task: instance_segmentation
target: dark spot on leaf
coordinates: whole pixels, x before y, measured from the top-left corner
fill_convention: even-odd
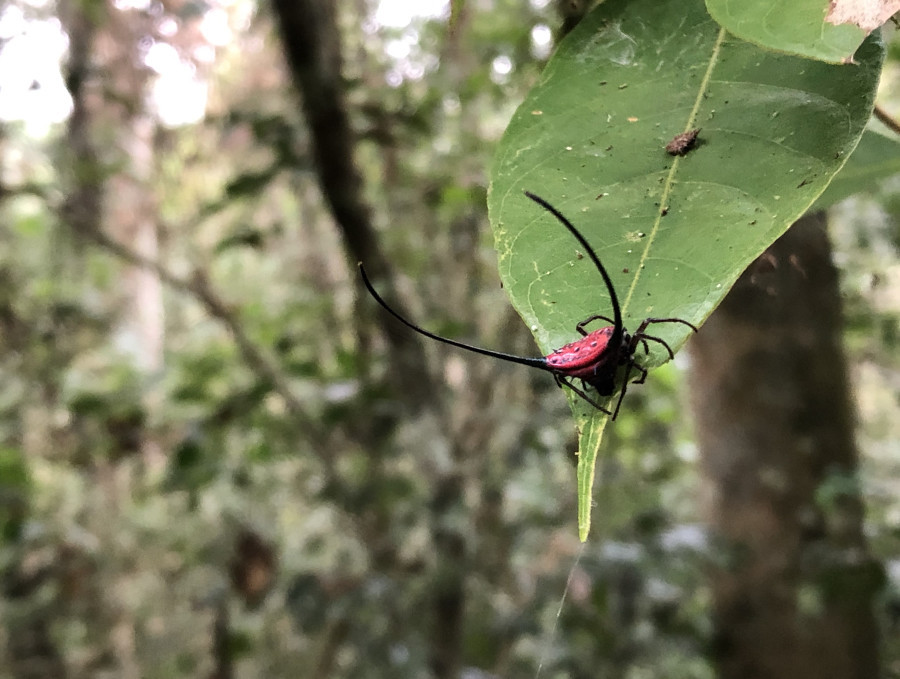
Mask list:
[[[665,149],[670,155],[677,156],[683,156],[692,150],[697,146],[697,140],[701,129],[697,128],[677,135],[665,145]]]

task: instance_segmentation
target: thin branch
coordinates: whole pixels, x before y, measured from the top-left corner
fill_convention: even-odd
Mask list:
[[[174,289],[186,293],[201,302],[207,312],[228,328],[245,362],[259,375],[268,381],[284,401],[287,410],[293,421],[314,442],[313,449],[316,455],[329,471],[333,471],[333,458],[327,451],[327,434],[317,420],[313,419],[293,393],[282,373],[247,334],[234,311],[212,288],[205,272],[197,268],[189,279],[174,273],[161,263],[136,252],[99,231],[92,230],[80,234],[90,239],[96,244],[129,264],[150,270],[163,282]]]
[[[103,174],[97,170],[102,166],[91,133],[91,126],[99,124],[96,114],[89,105],[91,100],[87,95],[87,85],[92,73],[92,49],[97,26],[94,15],[85,11],[78,3],[62,4],[71,11],[67,17],[71,45],[65,76],[67,88],[73,101],[73,111],[68,120],[67,142],[73,187],[57,210],[61,222],[86,241],[92,242],[129,264],[151,271],[165,284],[198,300],[209,314],[228,328],[245,363],[282,398],[292,425],[303,433],[330,480],[337,478],[328,433],[317,419],[310,415],[292,391],[291,386],[278,366],[248,335],[239,321],[238,315],[213,289],[203,271],[195,271],[189,279],[175,274],[160,262],[139,253],[104,233],[101,227]],[[88,168],[88,171],[75,172],[75,168]]]
[[[900,123],[889,114],[880,106],[876,104],[874,108],[874,116],[896,134],[900,135]]]
[[[409,316],[394,292],[389,263],[382,250],[371,219],[371,208],[364,195],[364,180],[355,160],[356,135],[351,126],[344,94],[346,85],[342,75],[341,39],[336,14],[339,4],[329,0],[272,0],[285,54],[296,89],[300,93],[303,110],[309,131],[319,184],[341,233],[354,276],[357,261],[364,261],[369,272],[393,307],[404,315]],[[377,314],[375,318],[390,348],[389,355],[396,364],[387,376],[404,402],[414,409],[434,400],[436,391],[429,372],[423,342],[385,314]]]

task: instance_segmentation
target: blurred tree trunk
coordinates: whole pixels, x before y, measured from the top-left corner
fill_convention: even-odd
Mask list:
[[[337,4],[326,0],[272,0],[285,55],[295,87],[299,93],[308,129],[320,187],[343,238],[351,263],[363,261],[370,276],[393,306],[406,316],[404,306],[394,294],[388,261],[381,249],[371,218],[371,208],[365,199],[363,177],[355,161],[356,136],[352,128],[345,98],[341,38],[337,22]],[[436,396],[429,384],[427,363],[421,341],[384,313],[374,316],[390,347],[395,366],[386,377],[394,383],[398,395],[413,409]]]
[[[154,18],[150,13],[117,8],[114,2],[107,0],[87,6],[78,3],[62,4],[60,17],[70,38],[71,49],[65,79],[74,106],[66,131],[66,198],[61,214],[64,225],[88,242],[95,243],[101,233],[156,261],[156,208],[149,189],[149,176],[152,166],[152,140],[155,123],[145,111],[150,72],[144,62],[141,46],[153,33]],[[162,289],[157,273],[134,265],[124,267],[117,293],[121,311],[118,332],[128,337],[134,369],[144,373],[162,368]],[[147,463],[161,465],[164,461],[158,445],[144,429],[144,407],[120,421],[109,415],[106,423],[116,430],[109,453],[97,456],[91,469],[101,511],[115,515],[127,500],[132,479],[130,466],[118,464],[119,459],[140,449]],[[102,635],[101,647],[114,659],[116,675],[125,679],[140,677],[132,614],[113,593],[132,576],[121,573],[118,579],[99,576],[91,584],[104,583],[99,595],[88,599],[89,610],[80,613],[91,622],[92,632]],[[99,541],[116,545],[115,524],[99,522]]]
[[[837,272],[833,266],[822,214],[803,217],[744,273],[720,307],[692,341],[692,386],[702,469],[709,491],[708,517],[721,559],[714,565],[712,577],[716,631],[715,658],[724,679],[755,677],[770,679],[870,679],[878,674],[878,633],[872,605],[881,574],[867,554],[863,532],[863,510],[855,483],[857,466],[850,387],[841,342],[842,325]]]
[[[351,261],[365,261],[368,272],[394,307],[407,316],[393,291],[388,260],[383,254],[371,217],[372,210],[364,195],[364,179],[355,161],[357,136],[352,128],[344,90],[342,47],[337,18],[338,6],[330,0],[272,0],[287,62],[302,102],[321,191],[332,212]],[[429,514],[436,564],[430,590],[430,664],[435,678],[450,679],[459,675],[462,659],[467,543],[453,519],[463,508],[464,479],[454,463],[434,474]],[[442,391],[432,377],[421,339],[379,310],[375,318],[389,347],[394,367],[384,377],[392,386],[396,399],[406,405],[407,412],[426,410],[442,416],[445,406]],[[377,512],[367,533],[373,564],[386,571],[397,567],[396,544],[388,534],[389,517]],[[391,442],[392,426],[382,426],[367,439],[359,441],[368,451],[370,483],[376,488],[384,472],[382,464]],[[454,447],[454,462],[458,463],[462,456]]]
[[[151,181],[156,163],[154,141],[158,124],[145,105],[150,96],[151,72],[144,62],[141,44],[155,32],[150,13],[118,11],[110,5],[106,30],[102,31],[98,53],[111,55],[104,69],[108,81],[112,86],[118,105],[103,99],[93,125],[107,121],[120,140],[121,168],[109,176],[105,192],[106,197],[103,221],[107,232],[115,241],[126,244],[139,255],[151,261],[159,261],[158,210]],[[162,282],[157,272],[147,267],[129,265],[124,267],[121,278],[122,293],[126,299],[119,330],[129,340],[134,368],[142,374],[157,375],[163,369],[165,330]],[[136,420],[134,438],[148,468],[160,472],[167,461],[161,446],[142,425],[144,420],[142,413]],[[146,410],[154,410],[159,404],[150,392],[142,399]]]
[[[92,12],[77,4],[62,6],[60,16],[71,39],[66,82],[74,107],[66,131],[68,194],[61,214],[68,227],[91,242],[97,233],[105,233],[153,262],[158,260],[156,207],[149,182],[154,163],[153,139],[157,123],[145,109],[151,74],[143,59],[141,43],[153,34],[154,17],[145,12],[118,10],[112,3],[100,4]],[[162,285],[157,273],[146,267],[125,266],[121,278],[122,311],[119,332],[127,337],[135,368],[147,374],[162,370],[164,333]],[[148,464],[159,467],[164,461],[158,443],[151,439],[137,421],[134,438]],[[120,453],[131,453],[130,443]]]

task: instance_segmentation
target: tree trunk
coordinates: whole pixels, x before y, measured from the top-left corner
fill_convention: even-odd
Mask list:
[[[712,575],[716,632],[715,654],[722,678],[797,679],[827,677],[834,679],[870,679],[878,675],[878,638],[872,603],[880,581],[880,571],[867,554],[862,528],[863,511],[855,482],[857,467],[850,388],[841,342],[840,290],[821,213],[802,218],[747,270],[692,343],[694,404],[702,469],[709,491],[708,518],[717,541],[717,558]]]
[[[389,275],[390,267],[371,221],[371,209],[364,195],[364,178],[355,160],[356,136],[350,124],[342,74],[342,44],[337,18],[338,5],[330,0],[272,0],[286,60],[302,103],[320,187],[334,217],[351,261],[365,261],[367,270],[388,300],[402,315],[409,316],[395,294]],[[430,514],[436,566],[429,604],[430,630],[429,664],[436,679],[457,678],[462,661],[467,546],[465,537],[452,525],[458,512],[464,509],[463,482],[454,463],[435,478]],[[445,406],[426,357],[421,339],[377,309],[374,317],[387,342],[394,365],[384,379],[392,384],[399,401],[415,412],[425,409],[441,414]],[[393,543],[387,541],[388,516],[378,515],[368,530],[373,567],[389,570],[396,559]],[[368,442],[370,487],[379,486],[375,479],[383,474],[382,456],[388,449],[390,427],[383,428]],[[388,555],[380,554],[379,544],[390,544]],[[455,452],[454,462],[461,460],[461,453]]]
[[[388,260],[381,249],[371,218],[371,209],[365,198],[363,176],[355,161],[356,137],[352,129],[345,99],[341,37],[337,20],[338,4],[321,0],[272,0],[285,56],[295,86],[300,94],[320,187],[334,217],[352,263],[364,262],[369,274],[382,290],[384,296],[402,315],[409,316],[393,289]],[[374,315],[390,347],[395,367],[387,376],[394,384],[398,394],[410,396],[404,400],[414,408],[433,397],[424,349],[421,340],[383,313]]]

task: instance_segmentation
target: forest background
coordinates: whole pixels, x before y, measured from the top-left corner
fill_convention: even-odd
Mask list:
[[[593,522],[586,542],[579,541],[573,414],[550,376],[427,344],[395,325],[359,287],[356,262],[362,258],[391,298],[432,330],[508,352],[537,355],[528,325],[513,310],[498,277],[486,205],[493,156],[511,116],[537,82],[556,44],[590,9],[581,3],[542,0],[410,4],[359,0],[7,1],[0,6],[0,677],[900,677],[900,187],[896,138],[867,136],[846,168],[857,172],[824,211],[807,217],[757,261],[677,361],[653,371],[646,384],[630,391],[617,422],[606,429],[593,490]],[[755,441],[748,431],[775,431],[786,400],[754,396],[818,390],[811,427],[828,437],[827,424],[845,423],[838,450],[780,436],[740,457],[717,457],[716,441],[729,437],[712,404],[752,414],[731,441]],[[796,385],[771,362],[753,353],[749,363],[728,353],[747,345],[806,350],[826,365],[824,381]],[[888,24],[888,51],[877,99],[884,122],[900,108],[895,30]],[[825,290],[821,307],[778,264],[801,252],[812,290]],[[826,338],[814,353],[807,336]]]

